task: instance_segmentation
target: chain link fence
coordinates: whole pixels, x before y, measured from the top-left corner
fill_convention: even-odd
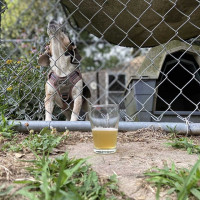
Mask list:
[[[0,0],[1,32],[0,65],[0,111],[5,113],[9,119],[26,120],[45,120],[45,105],[48,101],[45,97],[45,84],[52,70],[53,66],[45,67],[37,64],[41,54],[48,50],[50,42],[56,35],[49,38],[47,28],[50,21],[55,20],[62,23],[61,28],[70,39],[70,44],[76,46],[82,58],[80,63],[76,64],[75,69],[80,69],[85,84],[90,90],[91,98],[83,98],[90,104],[119,104],[121,121],[199,122],[200,108],[200,20],[200,1],[194,0],[190,1],[182,0],[173,1],[169,0],[145,0],[141,1],[135,0],[67,0],[45,0],[41,1],[37,0],[28,1],[22,0]],[[76,99],[72,99],[63,110],[55,106],[52,116],[52,120],[65,120],[65,110],[72,110]],[[59,55],[60,59],[72,55],[67,49],[63,54]],[[78,120],[84,120],[86,113],[79,112]],[[55,68],[60,69],[59,58],[53,62]],[[52,54],[47,56],[53,58]],[[64,101],[62,94],[60,98]],[[82,89],[78,88],[81,94]]]

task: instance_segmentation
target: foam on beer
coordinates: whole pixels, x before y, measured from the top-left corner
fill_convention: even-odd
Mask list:
[[[112,131],[115,130],[115,131],[119,129],[115,128],[109,128],[99,127],[95,127],[91,130],[97,130],[110,131],[108,130]]]

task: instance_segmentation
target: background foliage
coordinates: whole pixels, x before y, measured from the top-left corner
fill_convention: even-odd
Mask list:
[[[49,41],[46,31],[47,24],[53,18],[65,24],[65,29],[72,41],[74,41],[78,47],[82,57],[81,68],[82,72],[114,68],[119,64],[125,62],[128,58],[132,57],[132,50],[121,47],[114,46],[106,42],[103,38],[99,39],[83,30],[81,30],[75,25],[71,16],[67,18],[59,1],[49,0],[33,0],[29,1],[23,0],[5,0],[7,8],[4,13],[1,13],[2,17],[2,21],[1,25],[2,31],[2,42],[0,52],[0,82],[1,86],[0,97],[0,105],[7,105],[6,115],[9,115],[13,119],[24,119],[43,120],[44,112],[44,87],[49,68],[42,68],[36,63],[39,56],[44,50]],[[56,115],[56,119],[60,119],[63,117],[60,115]],[[119,55],[123,52],[123,56]]]

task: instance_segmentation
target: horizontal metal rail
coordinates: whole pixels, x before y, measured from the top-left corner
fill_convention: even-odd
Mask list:
[[[20,132],[25,132],[32,129],[36,131],[40,131],[42,128],[47,127],[51,128],[51,127],[55,128],[59,131],[65,131],[66,129],[72,131],[91,131],[90,121],[78,121],[74,122],[70,121],[13,121],[9,121],[9,124],[13,123],[16,124],[16,130]],[[160,128],[164,131],[169,132],[171,132],[171,129],[173,129],[180,133],[182,133],[194,135],[200,135],[200,123],[193,123],[189,124],[183,123],[173,123],[165,122],[167,123],[145,122],[119,122],[119,131],[135,131],[139,129],[146,128]]]
[[[13,43],[17,43],[28,42],[35,42],[35,40],[33,39],[1,39],[0,42],[3,43],[9,42]]]

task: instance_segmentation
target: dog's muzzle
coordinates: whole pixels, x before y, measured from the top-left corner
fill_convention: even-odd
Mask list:
[[[52,34],[55,34],[59,28],[59,27],[58,23],[54,20],[51,20],[48,25],[48,32]]]

